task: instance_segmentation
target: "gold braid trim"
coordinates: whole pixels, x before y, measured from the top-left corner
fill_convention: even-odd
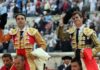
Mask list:
[[[14,35],[17,34],[18,30],[17,29],[13,29],[11,28],[9,32],[10,35]]]
[[[28,28],[27,31],[29,35],[34,36],[36,34],[37,30],[34,28]]]
[[[84,28],[83,33],[87,36],[89,37],[94,31],[92,29],[88,28]]]
[[[75,27],[72,27],[70,28],[66,31],[70,34],[74,33],[75,31]]]

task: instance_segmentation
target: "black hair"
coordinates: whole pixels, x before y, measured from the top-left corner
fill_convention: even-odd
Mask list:
[[[83,17],[81,12],[79,11],[75,11],[72,13],[72,17],[73,16],[77,14],[81,17]]]
[[[18,18],[16,17],[20,15],[24,16],[24,17],[26,21],[26,15],[22,13],[18,13],[15,15],[15,19]]]
[[[64,13],[66,13],[65,17],[63,19],[63,23],[66,24],[68,23],[70,18],[72,17],[72,13],[75,11],[79,11],[79,8],[77,7],[72,7],[74,8],[70,8]]]
[[[13,59],[11,55],[12,54],[3,54],[2,57],[2,59],[7,57],[11,59],[12,61]]]
[[[76,62],[77,62],[80,67],[80,70],[82,70],[82,65],[81,60],[79,60],[75,58],[74,57],[71,61],[71,63]]]
[[[72,57],[68,56],[63,56],[62,59],[63,60],[67,59],[72,60]]]
[[[25,57],[22,55],[17,55],[13,58],[15,59],[20,58],[22,62],[23,61],[25,60]]]

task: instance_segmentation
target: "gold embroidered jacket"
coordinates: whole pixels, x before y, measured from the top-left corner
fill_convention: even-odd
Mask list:
[[[18,28],[14,29],[11,29],[9,33],[7,35],[3,35],[2,32],[2,30],[0,30],[0,42],[8,41],[8,40],[12,39],[13,41],[14,47],[17,49],[32,48],[33,48],[34,43],[36,42],[38,45],[38,46],[43,48],[44,50],[46,48],[46,44],[44,40],[41,36],[39,32],[37,32],[39,31],[34,28],[26,28],[26,30],[24,31],[22,39],[20,41],[20,30],[19,32]]]
[[[66,34],[63,30],[63,27],[58,27],[58,30],[60,37],[64,38],[62,39],[67,38],[63,36],[67,34],[68,35],[69,33],[70,37],[73,50],[74,49],[78,48],[77,47],[81,49],[84,48],[88,47],[92,48],[94,56],[97,52],[100,52],[100,44],[98,40],[97,41],[97,37],[95,31],[89,28],[85,27],[84,28],[80,35],[79,36],[78,40],[79,38],[79,42],[77,46],[76,41],[76,31],[75,27],[72,27],[67,30],[66,29]]]

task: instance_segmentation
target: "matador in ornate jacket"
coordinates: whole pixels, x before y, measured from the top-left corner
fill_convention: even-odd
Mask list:
[[[3,35],[3,31],[2,33],[3,28],[0,28],[0,41],[1,43],[9,40],[12,39],[14,46],[14,47],[16,50],[17,55],[21,55],[25,57],[26,58],[25,65],[25,70],[36,70],[36,66],[34,62],[34,60],[36,57],[31,54],[33,47],[34,43],[36,42],[38,46],[45,50],[46,48],[46,44],[44,40],[41,36],[37,29],[29,27],[26,25],[26,18],[24,14],[19,13],[19,15],[18,13],[15,17],[17,24],[16,28],[10,30],[8,34],[7,35]],[[14,70],[16,69],[12,69],[15,67],[13,65],[11,69],[12,70]]]
[[[60,33],[58,33],[62,39],[66,39],[65,35],[66,37],[66,34],[68,38],[68,35],[71,41],[71,43],[73,50],[77,49],[92,48],[93,55],[96,55],[97,52],[100,52],[100,43],[97,38],[96,33],[93,29],[89,29],[91,28],[85,26],[85,24],[83,24],[83,20],[82,16],[80,12],[77,11],[73,13],[72,14],[73,25],[70,27],[68,27],[70,28],[65,31],[63,29],[64,25],[63,21],[61,22],[59,27],[58,28],[58,32]],[[79,28],[78,38],[77,36],[77,28]]]

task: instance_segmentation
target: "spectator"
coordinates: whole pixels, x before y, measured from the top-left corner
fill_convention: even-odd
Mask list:
[[[19,14],[20,10],[19,8],[15,3],[15,7],[13,9],[13,16],[15,16],[18,12]]]
[[[14,60],[15,70],[27,70],[25,66],[25,57],[20,55],[16,55],[18,56],[15,56]]]
[[[78,60],[75,58],[73,58],[71,62],[71,70],[84,70],[82,68],[82,64],[80,60]]]
[[[51,4],[51,8],[50,11],[51,9],[51,14],[54,15],[58,12],[57,5],[54,3]]]
[[[97,0],[97,6],[96,4],[97,8],[97,11],[100,11],[100,0]]]
[[[37,0],[36,5],[36,12],[37,14],[41,14],[42,13],[41,10],[41,1],[39,0]]]
[[[7,8],[3,0],[0,0],[0,15],[5,14],[3,13],[7,13]]]
[[[3,54],[2,59],[4,64],[1,68],[0,70],[10,70],[11,67],[13,63],[13,59],[11,55],[9,54]]]
[[[22,0],[16,0],[16,4],[19,9],[20,13],[22,10],[22,6],[21,8]]]
[[[47,23],[52,20],[52,16],[46,11],[44,11],[44,16],[45,14],[44,18]]]
[[[36,23],[34,19],[32,20],[32,24],[33,22],[32,27],[38,29],[39,28],[37,23]]]
[[[10,3],[9,8],[8,14],[8,18],[12,18],[13,16],[13,14],[15,14],[13,11],[15,7],[15,3]]]
[[[66,0],[64,0],[62,8],[62,11],[65,12],[70,8],[69,2]]]
[[[33,15],[34,12],[32,11],[34,7],[32,7],[32,2],[28,1],[26,8],[27,10],[27,16],[29,16],[29,17]]]
[[[96,9],[97,0],[89,0],[90,6],[90,12],[94,12]]]
[[[47,52],[54,52],[55,50],[55,48],[57,37],[55,32],[51,32],[45,35],[44,36],[45,41],[46,39],[47,47]]]
[[[61,64],[58,68],[58,70],[71,70],[71,68],[70,64],[71,64],[72,57],[68,56],[64,56],[63,58],[62,56],[63,64]]]
[[[45,26],[47,23],[45,20],[43,15],[40,15],[39,28],[40,33],[42,31],[44,35],[45,30]]]
[[[22,2],[22,13],[25,14],[27,13],[26,7],[26,3],[23,1]]]
[[[51,9],[50,3],[51,2],[47,1],[44,6],[44,9],[46,12],[50,12],[50,7]]]

